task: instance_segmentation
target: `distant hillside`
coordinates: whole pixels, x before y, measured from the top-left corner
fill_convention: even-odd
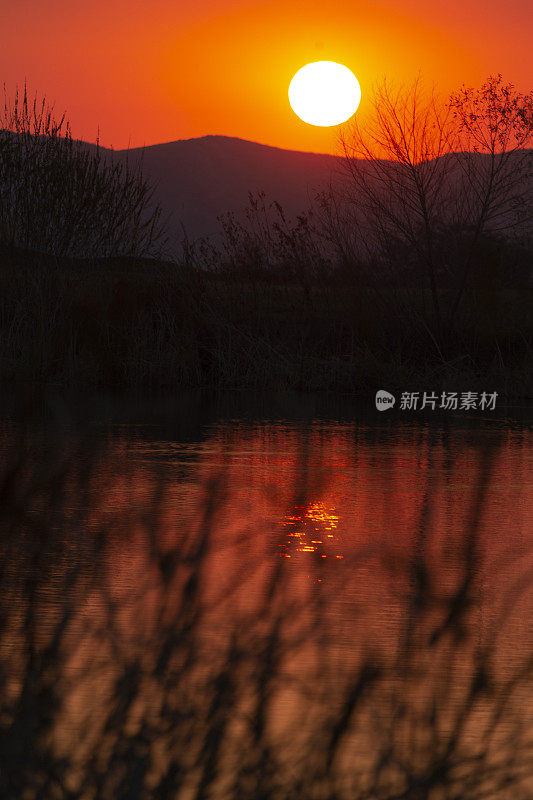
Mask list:
[[[153,180],[157,188],[157,197],[166,214],[172,214],[173,226],[171,238],[175,244],[181,240],[181,223],[191,239],[216,236],[219,231],[216,217],[228,211],[241,212],[248,204],[248,193],[263,190],[269,201],[278,201],[289,218],[308,210],[317,192],[342,180],[342,158],[329,155],[286,150],[226,136],[206,136],[201,138],[183,140],[142,148],[114,152],[114,157],[134,161],[142,159],[144,173]],[[452,182],[454,168],[449,175]],[[479,153],[478,158],[489,158]]]
[[[247,205],[249,192],[263,190],[269,199],[279,201],[289,217],[308,209],[316,191],[327,187],[339,172],[339,159],[333,156],[285,150],[225,136],[207,136],[201,138],[178,141],[126,151],[116,151],[115,157],[133,159],[143,159],[143,171],[156,182],[158,198],[167,213],[171,213],[177,226],[182,222],[191,238],[214,234],[217,230],[217,216],[230,210],[239,211]]]
[[[313,203],[317,192],[342,182],[344,173],[342,158],[329,155],[286,150],[226,136],[206,136],[134,149],[113,151],[102,148],[113,159],[142,164],[143,173],[154,185],[156,198],[162,207],[165,217],[171,216],[170,242],[173,247],[179,244],[183,236],[183,226],[191,240],[203,237],[217,237],[221,232],[216,218],[229,211],[241,214],[248,205],[249,193],[265,192],[268,201],[278,201],[289,219],[307,211]],[[461,168],[453,164],[447,178],[452,188]],[[519,229],[532,235],[532,218]],[[529,188],[533,190],[533,178],[528,174]],[[477,154],[477,159],[490,159],[487,155]],[[95,148],[94,144],[82,143],[89,148]]]

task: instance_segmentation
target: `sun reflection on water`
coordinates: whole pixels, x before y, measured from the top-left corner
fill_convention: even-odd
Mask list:
[[[285,515],[284,528],[287,532],[287,539],[281,543],[279,555],[289,558],[295,553],[315,553],[322,558],[333,557],[341,559],[343,555],[338,552],[340,539],[338,534],[339,516],[335,507],[321,502],[317,502],[307,505],[294,505],[290,514]]]

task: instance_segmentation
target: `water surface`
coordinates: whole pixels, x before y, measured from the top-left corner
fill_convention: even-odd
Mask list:
[[[2,770],[0,786],[2,797],[203,798],[530,798],[532,787],[532,511],[531,430],[526,421],[508,417],[378,415],[346,405],[329,410],[320,400],[276,397],[270,406],[207,404],[191,395],[158,404],[116,408],[103,400],[74,413],[63,401],[49,402],[30,418],[6,412],[2,429],[2,622],[0,656]]]

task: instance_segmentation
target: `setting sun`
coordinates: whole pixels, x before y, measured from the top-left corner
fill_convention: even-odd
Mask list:
[[[324,127],[337,125],[346,121],[354,114],[360,104],[361,94],[359,83],[351,71],[343,65],[330,61],[318,61],[306,65],[295,74],[289,86],[289,101],[294,112],[305,122],[312,125]]]

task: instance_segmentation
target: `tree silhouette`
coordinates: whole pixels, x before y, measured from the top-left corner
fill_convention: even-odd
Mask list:
[[[483,237],[513,230],[522,233],[531,219],[531,197],[528,183],[532,154],[526,149],[533,136],[533,92],[520,94],[499,75],[491,78],[478,89],[464,87],[447,101],[424,89],[420,78],[408,87],[395,88],[385,80],[378,86],[371,100],[371,114],[362,124],[358,120],[341,131],[341,145],[349,181],[344,197],[352,211],[352,224],[361,230],[370,252],[397,261],[399,252],[406,261],[410,253],[423,268],[430,294],[437,336],[444,321],[455,316],[473,268],[477,246]],[[451,253],[451,236],[467,242],[459,259],[454,251],[455,263],[451,264],[441,242],[446,238]],[[446,266],[454,272],[456,287],[450,297],[442,275]]]

